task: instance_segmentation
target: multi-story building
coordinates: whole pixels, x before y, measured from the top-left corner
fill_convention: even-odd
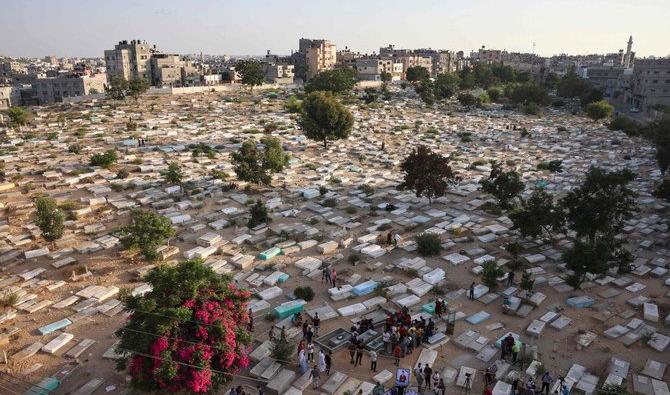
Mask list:
[[[56,77],[40,78],[35,81],[32,85],[33,96],[37,104],[44,105],[62,101],[63,98],[70,97],[82,96],[95,93],[100,93],[104,92],[104,88],[107,81],[105,74],[85,75],[78,73],[64,73]]]
[[[175,54],[170,54],[154,53],[151,58],[151,85],[159,87],[175,87],[198,86],[202,84],[202,79],[199,69],[193,65],[192,61],[186,60],[179,55]]]
[[[381,81],[381,74],[385,72],[390,74],[393,82],[401,79],[403,75],[403,64],[391,58],[358,58],[355,63],[359,79],[365,81]]]
[[[104,50],[104,56],[106,64],[106,69],[107,77],[111,79],[112,77],[117,76],[121,77],[127,80],[138,78],[142,78],[151,81],[152,77],[151,60],[153,54],[157,52],[154,46],[147,44],[146,41],[135,40],[129,41],[125,40],[119,42],[113,50]]]
[[[630,104],[644,111],[649,111],[652,107],[661,106],[670,106],[670,58],[661,58],[659,59],[636,59],[634,65],[631,83],[631,91],[628,97]]]
[[[270,50],[268,50],[263,64],[263,68],[265,75],[265,80],[270,83],[287,84],[291,84],[294,82],[295,72],[295,67],[292,63],[291,57],[282,56],[271,54]]]
[[[579,74],[596,88],[602,92],[605,97],[616,97],[622,94],[620,83],[620,81],[625,69],[623,67],[605,66],[593,66],[591,67],[587,67],[580,70]]]
[[[483,46],[476,52],[472,52],[470,58],[475,61],[487,64],[499,63],[503,62],[504,57],[508,54],[505,50],[487,49]]]
[[[299,40],[300,53],[304,53],[306,69],[306,79],[308,80],[323,71],[333,69],[337,60],[337,52],[336,45],[330,41],[321,39],[316,40],[304,39],[305,38]]]
[[[0,86],[0,110],[5,110],[12,106],[16,106],[21,104],[21,93],[19,88],[14,86]]]

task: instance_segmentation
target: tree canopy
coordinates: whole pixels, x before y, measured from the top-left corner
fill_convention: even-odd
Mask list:
[[[415,82],[425,80],[430,78],[430,72],[425,67],[419,66],[408,67],[406,71],[406,80],[411,82]]]
[[[457,98],[460,104],[464,106],[471,106],[476,105],[478,101],[476,97],[472,94],[468,92],[461,92],[458,96]]]
[[[182,261],[175,266],[161,265],[154,268],[143,278],[153,289],[145,295],[124,297],[125,308],[132,313],[127,323],[116,332],[120,340],[116,351],[124,356],[116,366],[120,369],[128,369],[132,387],[145,391],[165,393],[213,393],[223,384],[230,381],[233,374],[249,366],[248,348],[253,340],[246,328],[250,320],[247,304],[250,297],[250,291],[238,289],[229,276],[219,275],[199,260]]]
[[[551,238],[553,233],[563,231],[565,220],[564,214],[559,205],[555,204],[554,197],[543,189],[535,189],[527,199],[522,201],[522,204],[510,213],[509,216],[513,223],[512,229],[518,229],[523,237],[529,237],[536,238],[542,235],[546,235]]]
[[[326,91],[335,94],[342,94],[351,91],[357,82],[357,74],[356,70],[350,69],[335,69],[331,70],[325,70],[310,79],[305,86],[305,93],[311,93],[319,91]]]
[[[309,94],[304,100],[302,104],[302,111],[299,123],[306,136],[311,139],[323,142],[326,149],[328,140],[333,140],[342,139],[348,137],[354,123],[353,114],[345,107],[330,93],[317,91]]]
[[[484,178],[480,181],[481,189],[497,198],[499,206],[504,209],[510,208],[510,202],[521,194],[525,188],[520,176],[516,170],[504,171],[502,164],[498,162],[493,162],[488,178]]]
[[[130,224],[120,227],[119,232],[121,236],[121,241],[125,248],[132,249],[139,249],[147,261],[152,261],[158,258],[157,248],[166,242],[175,235],[175,231],[169,219],[159,215],[155,212],[136,209],[130,212],[131,221]]]
[[[99,166],[104,168],[108,168],[112,166],[118,159],[116,151],[111,149],[101,153],[97,153],[91,156],[90,160],[90,164],[94,166]]]
[[[430,204],[434,198],[444,196],[449,186],[455,183],[460,179],[452,169],[449,163],[449,158],[432,151],[425,145],[420,145],[409,154],[404,160],[401,165],[401,169],[405,173],[403,182],[399,186],[400,189],[404,189],[413,190],[417,197],[428,197]]]
[[[458,92],[460,80],[458,74],[452,73],[440,73],[436,78],[433,85],[434,87],[434,93],[435,97],[439,100],[451,98],[455,94]]]
[[[264,150],[259,149],[255,141],[249,140],[244,142],[238,151],[231,153],[231,159],[235,172],[240,180],[258,184],[270,185],[272,177],[271,174],[283,170],[288,163],[289,157],[284,151],[280,141],[276,138],[272,137],[266,137],[261,140]]]
[[[48,242],[53,242],[61,238],[64,233],[64,221],[65,217],[62,211],[58,207],[54,198],[43,196],[36,199],[36,206],[37,210],[36,225],[40,228],[42,238]]]
[[[251,229],[261,224],[268,223],[270,220],[267,208],[259,198],[250,208],[250,217],[248,221],[247,226]]]
[[[150,85],[147,79],[141,78],[136,78],[129,81],[127,89],[127,94],[134,98],[137,101],[139,97],[149,89]]]
[[[171,162],[168,166],[168,168],[160,174],[164,177],[166,183],[171,184],[181,184],[183,176],[183,173],[180,166],[179,162]]]
[[[645,131],[648,136],[654,145],[656,150],[655,156],[661,173],[665,175],[670,167],[670,117],[666,117],[662,119],[655,121],[648,125]]]
[[[589,117],[594,120],[599,120],[610,117],[613,111],[613,106],[608,103],[608,102],[604,100],[592,102],[586,105],[586,112]]]
[[[9,119],[10,126],[19,127],[24,126],[30,123],[32,118],[31,112],[24,108],[15,106],[9,108],[6,112]]]
[[[241,80],[242,84],[249,86],[253,91],[253,87],[256,86],[262,85],[265,80],[265,75],[262,64],[256,60],[253,59],[249,60],[243,60],[236,63],[235,69],[241,76]]]
[[[114,75],[109,78],[109,83],[105,85],[105,91],[107,95],[111,98],[115,100],[122,100],[126,97],[129,87],[129,82],[124,78],[120,76]]]

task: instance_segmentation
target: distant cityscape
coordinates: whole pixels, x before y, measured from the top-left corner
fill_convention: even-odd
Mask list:
[[[518,71],[527,72],[541,79],[553,74],[559,77],[572,71],[601,91],[606,98],[624,103],[635,111],[644,112],[670,105],[670,57],[635,58],[633,37],[629,36],[624,49],[604,54],[569,55],[563,54],[545,57],[530,53],[509,52],[483,46],[471,52],[425,48],[405,49],[390,45],[380,48],[378,53],[365,54],[346,47],[339,49],[334,42],[323,39],[299,39],[298,48],[289,55],[275,55],[269,49],[265,56],[254,57],[262,64],[267,84],[299,85],[325,70],[348,68],[356,70],[359,81],[380,81],[383,73],[389,73],[394,81],[404,81],[409,68],[418,66],[426,68],[433,79],[441,73],[457,73],[478,63],[507,65]],[[51,55],[41,59],[0,57],[0,109],[16,106],[44,105],[104,97],[105,87],[114,75],[126,79],[143,78],[154,88],[210,86],[239,83],[240,75],[235,70],[236,62],[243,58],[223,55],[190,54],[186,55],[163,53],[156,44],[136,39],[120,41],[110,49],[104,50],[101,58],[61,58]]]

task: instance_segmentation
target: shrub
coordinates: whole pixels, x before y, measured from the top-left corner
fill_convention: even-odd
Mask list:
[[[361,260],[361,256],[356,253],[351,253],[348,257],[348,262],[354,265]]]
[[[497,278],[504,274],[502,269],[493,261],[486,261],[483,265],[482,279],[483,283],[491,289],[495,289],[498,285]]]
[[[325,199],[322,204],[324,207],[328,207],[333,208],[337,206],[337,202],[335,198],[327,198],[329,199]]]
[[[524,114],[531,115],[539,116],[542,115],[542,109],[537,103],[531,102],[527,104],[526,104],[522,107],[522,111]]]
[[[117,172],[116,177],[118,179],[124,179],[128,177],[129,176],[129,172],[126,168],[122,168]]]
[[[72,153],[78,154],[81,152],[81,148],[80,144],[76,143],[75,143],[68,146],[68,151]]]
[[[658,198],[663,199],[670,202],[670,180],[668,179],[664,179],[655,189],[653,195]]]
[[[352,215],[356,213],[357,211],[356,207],[350,206],[345,209],[346,213]]]
[[[319,192],[321,196],[324,196],[327,192],[328,194],[328,189],[324,186],[320,186],[319,188]]]
[[[118,159],[117,154],[115,150],[109,150],[104,153],[98,153],[93,155],[90,159],[90,164],[94,166],[99,166],[104,168],[108,168],[112,166]]]
[[[534,285],[534,281],[531,276],[531,274],[525,271],[524,271],[522,275],[520,286],[521,289],[529,292],[533,292],[532,291]],[[570,285],[575,286],[571,282],[575,283],[574,282],[571,278],[573,276],[569,276],[566,282]],[[578,284],[578,282],[576,286],[580,285]],[[578,279],[577,277],[577,281],[579,281]]]
[[[13,306],[17,303],[19,299],[19,295],[15,292],[8,292],[10,293],[6,293],[0,297],[0,307],[4,308]]]
[[[610,116],[613,111],[613,107],[605,100],[601,100],[593,102],[586,105],[586,112],[589,117],[594,120],[598,120],[606,118]]]
[[[425,256],[433,256],[439,254],[442,249],[441,242],[439,236],[433,233],[421,233],[417,238],[417,251],[420,255]]]
[[[313,290],[310,286],[299,286],[294,289],[294,294],[297,298],[302,299],[308,302],[312,300],[313,300],[315,294]]]
[[[374,187],[369,184],[365,184],[360,187],[360,189],[368,196],[369,196],[375,193],[375,191]]]
[[[247,224],[247,226],[251,229],[261,224],[269,222],[269,219],[266,206],[259,200],[252,206],[251,205],[250,212],[251,216]]]
[[[621,115],[616,115],[608,125],[609,130],[618,130],[623,131],[626,135],[631,136],[636,136],[640,134],[640,125],[635,121],[625,116]]]

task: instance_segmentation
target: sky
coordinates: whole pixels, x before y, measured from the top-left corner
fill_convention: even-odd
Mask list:
[[[427,48],[471,51],[481,47],[519,52],[532,52],[535,41],[535,53],[545,56],[561,53],[577,54],[614,52],[625,48],[629,35],[633,35],[635,56],[667,56],[670,52],[670,0],[382,0],[107,0],[0,0],[0,55],[38,57],[49,55],[72,57],[101,57],[105,49],[111,49],[119,40],[142,39],[156,45],[161,52],[245,55],[263,55],[268,49],[277,54],[287,54],[298,48],[298,38],[326,38],[336,43],[338,49],[346,46],[356,51],[370,53],[391,43],[400,48]]]

